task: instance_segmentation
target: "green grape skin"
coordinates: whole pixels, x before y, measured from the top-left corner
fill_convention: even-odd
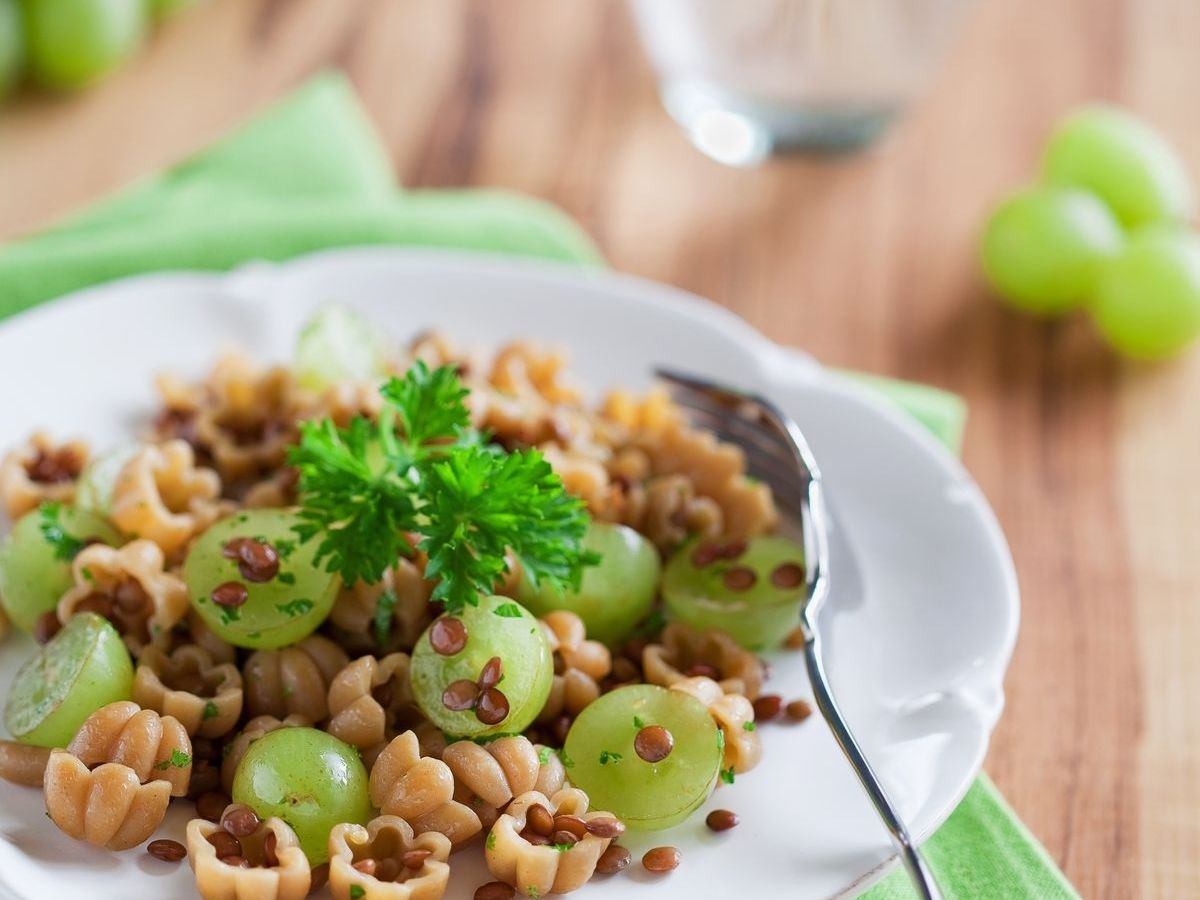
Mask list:
[[[340,578],[320,568],[314,560],[319,539],[300,544],[293,529],[300,522],[295,512],[278,509],[246,510],[214,524],[197,539],[184,562],[183,575],[193,607],[216,635],[236,646],[253,649],[273,649],[296,643],[316,630],[325,620],[339,591]],[[269,581],[256,584],[242,576],[237,561],[223,556],[225,546],[238,537],[264,540],[279,552],[279,573]],[[231,608],[219,606],[212,599],[213,590],[229,581],[243,584],[249,596],[243,605]]]
[[[705,706],[691,695],[648,684],[624,686],[601,696],[582,711],[570,728],[564,748],[568,779],[588,795],[592,808],[612,812],[630,828],[659,831],[682,822],[708,799],[715,787],[723,762],[723,736]],[[672,752],[659,763],[648,763],[636,754],[633,743],[640,729],[653,724],[667,729],[675,740]]]
[[[481,597],[478,606],[467,606],[454,616],[465,624],[467,637],[464,647],[456,654],[444,656],[434,650],[430,638],[437,621],[425,630],[413,651],[410,673],[414,696],[426,717],[445,733],[456,738],[473,738],[521,732],[532,723],[545,704],[553,682],[553,657],[549,644],[537,619],[524,607],[506,596]],[[494,725],[485,724],[471,709],[459,711],[448,709],[443,702],[443,693],[450,684],[462,680],[478,682],[485,665],[495,656],[501,660],[503,679],[496,685],[509,703],[509,715]]]
[[[149,0],[149,9],[152,17],[156,20],[165,19],[197,4],[200,0]]]
[[[1049,139],[1043,163],[1045,179],[1054,184],[1072,186],[1092,192],[1108,205],[1127,228],[1163,220],[1179,220],[1191,217],[1195,210],[1194,189],[1183,162],[1162,135],[1144,121],[1119,108],[1107,106],[1091,106],[1076,111],[1061,121]]]
[[[140,449],[135,443],[110,449],[92,459],[80,474],[76,489],[75,506],[80,509],[90,511],[106,517],[110,514],[112,493],[116,480],[124,466]]]
[[[1200,336],[1200,235],[1167,226],[1150,226],[1133,233],[1124,252],[1106,268],[1098,284],[1095,298],[1090,307],[1098,329],[1117,350],[1133,358],[1158,359],[1174,355]]]
[[[516,593],[517,599],[538,617],[563,608],[582,617],[589,638],[613,646],[624,640],[649,613],[654,603],[662,567],[657,550],[647,539],[629,527],[592,521],[583,540],[583,547],[600,555],[600,564],[585,568],[579,591],[563,591],[544,583],[535,587],[527,575],[522,574]]]
[[[668,617],[682,621],[699,630],[717,629],[726,633],[745,648],[757,652],[775,647],[799,624],[799,612],[807,592],[803,577],[798,577],[798,583],[778,587],[772,576],[779,567],[794,566],[803,574],[804,552],[800,544],[780,536],[762,536],[745,543],[745,550],[735,556],[731,554],[708,561],[701,554],[702,548],[723,546],[691,542],[680,549],[668,560],[663,577],[662,592]],[[734,569],[749,569],[753,574],[753,585],[747,588],[734,589],[728,582]]]
[[[320,391],[342,381],[351,380],[355,381],[382,380],[386,369],[384,355],[377,336],[377,332],[367,320],[344,306],[332,305],[318,310],[302,328],[296,346],[293,370],[301,387],[311,390]]]
[[[271,732],[254,741],[249,747],[235,772],[232,790],[233,801],[248,806],[261,818],[279,817],[293,829],[310,864],[316,866],[328,861],[328,836],[333,827],[342,823],[366,824],[373,816],[368,789],[368,773],[356,749],[325,732],[310,727],[289,727]]]
[[[48,541],[42,529],[45,519],[40,507],[21,517],[0,545],[0,600],[11,621],[22,631],[32,633],[40,616],[55,608],[60,598],[73,584],[70,558],[61,558],[60,547]],[[57,520],[65,533],[80,541],[96,540],[111,545],[118,545],[121,539],[119,533],[104,519],[94,513],[64,505],[60,507]]]
[[[45,747],[65,747],[88,716],[102,706],[131,697],[134,673],[129,654],[118,632],[106,619],[93,613],[83,613],[74,617],[18,671],[10,686],[5,711],[5,728],[19,742]]]
[[[31,76],[43,87],[58,90],[69,90],[83,87],[109,72],[133,53],[143,42],[147,20],[144,0],[38,0],[24,3],[25,31]]]
[[[0,0],[0,100],[11,93],[19,81],[24,67],[25,57],[21,7],[16,0]]]
[[[1017,307],[1031,313],[1053,316],[1072,310],[1090,297],[1102,265],[1120,251],[1124,237],[1113,215],[1101,201],[1085,191],[1069,187],[1039,186],[1024,189],[1003,201],[991,215],[982,235],[981,257],[984,273],[994,290]]]

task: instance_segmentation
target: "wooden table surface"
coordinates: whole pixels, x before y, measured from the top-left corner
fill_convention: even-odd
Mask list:
[[[879,148],[853,158],[778,160],[756,171],[726,170],[695,153],[657,104],[653,78],[618,2],[394,0],[217,0],[168,24],[139,58],[92,93],[64,100],[23,99],[0,116],[0,237],[14,237],[204,145],[321,66],[346,69],[390,147],[397,175],[407,185],[499,185],[547,198],[577,217],[617,268],[682,286],[725,304],[778,341],[806,348],[828,363],[934,383],[962,393],[971,405],[965,460],[994,505],[1011,542],[1023,590],[1023,629],[1007,683],[1008,705],[986,767],[1019,813],[1086,898],[1200,896],[1200,578],[1200,480],[1193,477],[1200,447],[1200,353],[1157,367],[1127,365],[1108,355],[1082,321],[1045,325],[1011,314],[987,297],[974,256],[980,219],[999,194],[1030,176],[1047,127],[1073,103],[1096,97],[1124,102],[1156,121],[1200,172],[1200,2],[1186,0],[981,0],[931,92]]]

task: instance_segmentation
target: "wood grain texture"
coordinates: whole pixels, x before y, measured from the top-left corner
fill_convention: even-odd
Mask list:
[[[219,0],[169,23],[142,56],[96,91],[60,101],[25,97],[0,118],[0,237],[16,236],[200,147],[320,67],[337,65],[349,72],[390,148],[398,177],[408,185],[500,185],[548,198],[582,221],[617,268],[680,285],[735,310],[778,341],[804,347],[828,363],[931,382],[964,394],[973,411],[964,454],[1010,536],[1024,594],[1022,633],[1007,685],[1009,704],[986,765],[1012,803],[1086,898],[1191,897],[1200,892],[1200,653],[1200,483],[1192,475],[1200,450],[1200,358],[1150,369],[1115,362],[1081,321],[1046,326],[1011,314],[986,298],[974,256],[979,222],[999,194],[1031,176],[1048,126],[1070,105],[1092,98],[1117,99],[1152,117],[1200,172],[1200,126],[1194,90],[1200,79],[1200,3],[1185,0],[981,0],[931,92],[878,148],[850,159],[780,159],[752,172],[726,170],[698,156],[663,113],[622,4],[549,0]]]

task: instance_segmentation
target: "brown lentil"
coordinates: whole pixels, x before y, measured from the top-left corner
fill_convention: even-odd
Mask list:
[[[237,838],[244,838],[254,833],[260,825],[260,820],[256,813],[246,805],[238,804],[228,808],[221,817],[220,824],[223,829]]]
[[[453,711],[465,711],[475,707],[479,695],[478,687],[474,682],[464,679],[460,679],[447,686],[442,695],[442,702],[445,707]]]
[[[263,867],[272,868],[278,867],[280,862],[277,852],[277,838],[275,832],[268,831],[263,842],[262,863]]]
[[[249,864],[247,860],[240,855],[229,855],[231,856],[220,857],[219,861],[231,867],[245,868],[249,868]]]
[[[77,477],[83,466],[83,461],[73,449],[65,447],[49,453],[39,449],[33,461],[24,467],[31,481],[42,484],[52,484],[70,481]]]
[[[423,866],[426,859],[432,855],[431,850],[421,849],[414,849],[404,853],[401,859],[403,866],[408,869],[413,870],[419,869]]]
[[[374,877],[381,882],[389,882],[396,881],[401,872],[402,865],[393,858],[384,858],[377,861],[377,869]],[[414,869],[419,869],[421,864],[419,863]]]
[[[551,726],[552,733],[557,742],[560,747],[564,744],[572,723],[570,716],[564,714],[556,718]]]
[[[720,559],[731,561],[735,560],[742,556],[748,548],[748,542],[743,539],[738,539],[727,543],[719,548]]]
[[[149,596],[140,583],[135,579],[126,579],[119,584],[114,593],[116,607],[127,613],[135,613],[143,611],[149,601]]]
[[[719,545],[711,542],[705,542],[698,545],[692,552],[690,559],[693,565],[697,568],[701,569],[706,568],[715,562],[721,556]]]
[[[515,895],[515,889],[511,886],[503,882],[497,881],[492,881],[477,888],[473,896],[473,900],[511,900]]]
[[[198,817],[213,822],[219,822],[224,810],[232,800],[226,795],[219,792],[207,792],[197,797],[195,801],[196,810]]]
[[[35,640],[40,644],[46,644],[62,627],[55,610],[49,610],[38,617],[35,623],[34,632]]]
[[[618,657],[613,660],[612,667],[612,675],[614,680],[619,683],[630,682],[638,680],[641,676],[641,672],[638,666],[624,657]]]
[[[578,815],[570,814],[563,814],[554,817],[553,822],[554,829],[559,832],[564,831],[570,833],[576,840],[580,840],[588,833],[587,828],[586,821]],[[555,843],[560,843],[556,839]]]
[[[654,848],[646,852],[642,859],[643,867],[650,872],[663,873],[676,869],[680,864],[682,856],[677,848],[668,846]]]
[[[218,859],[224,859],[225,857],[240,856],[242,852],[241,844],[237,837],[221,829],[207,836],[207,840],[213,846]]]
[[[548,846],[552,843],[549,836],[539,834],[528,828],[519,835],[526,841],[533,846]]]
[[[563,830],[557,831],[551,836],[551,844],[559,846],[573,846],[578,842],[579,838],[570,831]]]
[[[212,600],[216,605],[227,608],[239,607],[248,601],[249,593],[244,584],[236,581],[230,581],[221,584],[214,588],[210,596]]]
[[[620,837],[625,831],[624,823],[614,817],[606,816],[598,816],[586,820],[586,829],[592,835],[602,838],[614,839]]]
[[[801,585],[805,579],[805,569],[797,563],[783,563],[776,567],[770,574],[770,581],[773,586],[780,589],[792,589]]]
[[[753,701],[754,716],[755,722],[764,722],[772,720],[779,716],[783,708],[783,700],[779,695],[768,694],[760,696]]]
[[[730,591],[742,592],[753,588],[757,581],[757,574],[751,569],[744,566],[738,566],[727,570],[722,577],[723,582]]]
[[[626,868],[631,863],[631,854],[629,850],[619,845],[611,844],[604,852],[599,859],[596,866],[596,872],[606,875],[616,874]]]
[[[646,638],[637,637],[629,640],[623,647],[622,654],[633,663],[640,666],[642,662],[644,651],[649,642]]]
[[[112,598],[96,593],[92,593],[77,604],[75,609],[75,613],[86,612],[93,612],[111,620],[113,618],[114,606]]]
[[[498,657],[492,657],[482,668],[478,684],[481,691],[485,691],[499,683],[503,675],[502,659]]]
[[[476,717],[483,723],[490,726],[499,724],[508,717],[510,710],[508,698],[497,688],[491,687],[483,691],[479,697],[475,707]]]
[[[812,713],[812,709],[809,703],[803,699],[798,699],[788,703],[785,709],[787,717],[794,722],[801,722],[808,718]]]
[[[545,807],[539,804],[534,804],[528,810],[526,816],[526,827],[543,836],[549,836],[555,828],[555,819]]]
[[[708,828],[715,832],[721,832],[729,830],[739,824],[739,819],[737,815],[730,810],[718,809],[709,813],[705,821]]]
[[[167,839],[161,839],[150,842],[147,846],[147,852],[152,856],[165,862],[172,862],[176,863],[184,859],[187,855],[186,847],[178,841]]]
[[[364,858],[353,863],[352,868],[363,874],[370,876],[374,876],[376,872],[377,864],[375,859],[371,858]]]
[[[462,620],[451,616],[443,616],[435,620],[430,630],[430,643],[432,647],[439,655],[452,656],[462,651],[467,641],[467,630]]]
[[[674,740],[671,732],[659,725],[650,725],[640,729],[634,739],[634,749],[639,758],[650,763],[657,763],[667,758],[673,750]]]
[[[251,537],[239,537],[231,540],[224,545],[222,553],[225,558],[237,560],[238,569],[243,578],[253,583],[263,583],[271,581],[278,573],[280,564],[278,552],[271,544]]]
[[[310,894],[320,891],[324,887],[328,880],[329,872],[329,863],[327,862],[311,869],[311,877]]]
[[[706,677],[716,680],[720,680],[721,674],[719,670],[714,666],[710,664],[702,662],[698,662],[690,666],[684,673],[687,677],[695,677],[699,676]]]

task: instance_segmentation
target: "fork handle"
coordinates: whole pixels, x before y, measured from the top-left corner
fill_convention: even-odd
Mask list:
[[[807,669],[817,705],[841,749],[851,764],[878,815],[890,833],[892,840],[921,900],[941,900],[942,896],[931,872],[882,785],[848,726],[833,696],[823,662],[819,638],[814,630],[806,629],[805,653]]]

